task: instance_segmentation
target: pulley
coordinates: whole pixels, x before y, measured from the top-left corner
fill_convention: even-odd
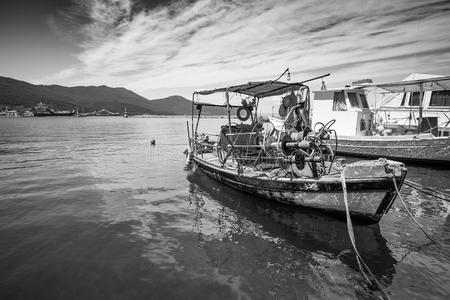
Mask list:
[[[300,170],[303,170],[305,166],[305,155],[301,152],[299,151],[294,154],[294,159],[296,167]]]
[[[281,140],[281,149],[284,155],[288,156],[292,154],[292,152],[296,149],[294,148],[286,146],[289,145],[287,144],[293,142],[292,138],[288,135],[285,135]]]
[[[273,151],[273,150],[277,148],[276,146],[277,141],[276,137],[272,136],[268,136],[265,140],[264,145],[263,144],[265,153],[269,153]]]

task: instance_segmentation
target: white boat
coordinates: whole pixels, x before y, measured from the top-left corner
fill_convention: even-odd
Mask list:
[[[401,82],[387,86],[383,89],[381,84],[378,90],[389,91],[389,93],[382,96],[380,101],[375,103],[374,110],[376,123],[383,124],[389,129],[418,132],[420,114],[422,109],[422,127],[420,131],[426,131],[429,129],[434,136],[450,136],[450,76],[442,76],[423,74],[418,74],[412,73]],[[428,86],[423,90],[422,97],[420,91],[420,82]],[[413,82],[408,87],[404,86],[405,82]]]
[[[450,76],[379,84],[368,84],[361,86],[315,91],[312,103],[312,123],[325,122],[331,119],[337,120],[334,127],[337,133],[337,153],[340,154],[367,157],[384,157],[404,161],[443,163],[450,164],[450,138],[448,134],[448,123],[437,124],[449,115],[445,114],[450,110]],[[370,110],[365,88],[380,89],[390,93],[392,99],[402,94],[398,107]],[[380,121],[392,120],[395,113],[407,112],[410,122],[404,126],[392,126],[392,122],[380,124]],[[417,118],[412,123],[412,112],[416,112]],[[384,114],[389,114],[390,118],[383,118]],[[433,105],[438,103],[446,105]]]

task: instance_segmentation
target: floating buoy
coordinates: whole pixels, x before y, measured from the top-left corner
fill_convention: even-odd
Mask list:
[[[153,147],[156,143],[155,140],[156,139],[152,139],[150,143]]]

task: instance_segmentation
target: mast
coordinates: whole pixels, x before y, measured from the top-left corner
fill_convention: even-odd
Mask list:
[[[227,112],[228,116],[229,134],[231,134],[231,110],[229,101],[229,97],[228,88],[225,92],[226,102]]]
[[[194,132],[194,107],[195,91],[192,96],[192,102],[191,119],[191,127],[192,137],[195,141],[196,139],[196,132]],[[191,142],[190,140],[191,145],[191,149],[194,150],[195,145],[192,140]]]

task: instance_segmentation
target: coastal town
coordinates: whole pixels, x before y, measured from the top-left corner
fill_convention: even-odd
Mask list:
[[[63,110],[61,111],[51,108],[43,102],[38,102],[36,106],[32,108],[21,105],[17,106],[0,106],[0,117],[8,117],[12,118],[19,117],[37,117],[66,116],[73,116],[77,117],[96,116],[121,116],[122,114],[118,112],[112,112],[105,109],[95,110],[91,112],[84,113],[79,113],[78,109],[70,111],[71,110]],[[127,115],[125,110],[124,116]]]

